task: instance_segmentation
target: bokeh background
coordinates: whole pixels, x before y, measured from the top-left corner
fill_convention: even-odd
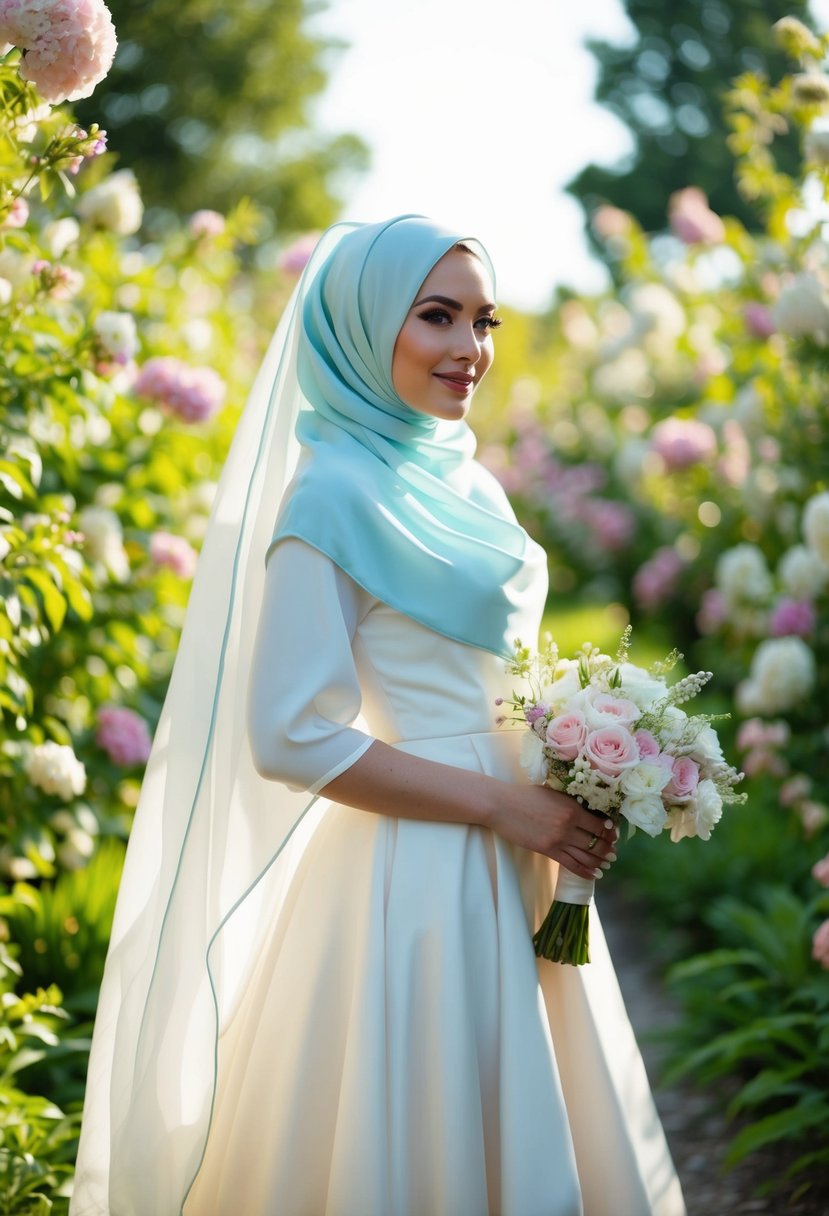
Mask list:
[[[536,0],[493,3],[260,0],[112,0],[116,57],[99,0],[7,0],[0,24],[0,620],[0,1212],[66,1212],[92,1022],[123,854],[219,472],[258,360],[319,231],[333,220],[422,211],[481,236],[496,260],[503,316],[494,368],[474,404],[479,450],[550,557],[548,626],[566,652],[587,640],[613,647],[626,623],[634,624],[633,658],[645,663],[679,646],[686,670],[714,671],[703,709],[715,715],[730,758],[746,771],[747,805],[728,808],[709,842],[632,839],[608,881],[638,909],[636,950],[653,958],[675,999],[665,1080],[699,1087],[728,1112],[726,1167],[748,1162],[771,1210],[825,1211],[829,1137],[829,722],[829,257],[826,244],[829,171],[829,3],[617,0],[572,7]],[[59,10],[76,40],[37,60]]]

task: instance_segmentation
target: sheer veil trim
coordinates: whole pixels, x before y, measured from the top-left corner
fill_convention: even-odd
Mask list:
[[[94,1031],[74,1192],[70,1207],[73,1216],[177,1216],[198,1169],[206,1143],[214,1091],[218,1029],[229,1021],[255,955],[261,926],[281,896],[279,882],[261,882],[279,856],[290,853],[296,830],[316,799],[286,790],[256,774],[246,736],[246,695],[265,574],[264,560],[280,502],[296,467],[299,449],[294,433],[302,398],[297,379],[298,316],[307,287],[330,251],[355,225],[335,226],[323,236],[272,339],[241,418],[222,474],[191,594],[175,666],[145,776],[126,859]]]

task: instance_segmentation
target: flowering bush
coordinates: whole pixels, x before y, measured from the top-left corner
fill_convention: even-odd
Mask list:
[[[0,45],[8,43],[24,52],[20,65],[20,76],[36,85],[45,102],[56,103],[89,97],[97,84],[108,73],[114,58],[117,42],[109,10],[101,0],[0,0]]]

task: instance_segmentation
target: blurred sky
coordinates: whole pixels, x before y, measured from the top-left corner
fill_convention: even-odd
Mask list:
[[[372,220],[402,212],[422,212],[479,236],[490,250],[498,272],[500,300],[528,309],[544,308],[556,283],[567,283],[588,291],[605,283],[603,268],[588,255],[580,206],[562,191],[563,185],[588,161],[612,163],[631,146],[626,128],[592,100],[597,64],[582,44],[588,35],[623,42],[633,35],[619,0],[340,0],[329,0],[329,7],[313,21],[315,30],[345,40],[350,46],[334,57],[329,85],[316,110],[320,127],[330,131],[355,131],[372,149],[372,169],[349,189],[343,218]],[[813,2],[819,28],[829,28],[829,0]]]

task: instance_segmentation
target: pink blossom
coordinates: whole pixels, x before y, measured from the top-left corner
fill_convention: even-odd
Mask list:
[[[829,919],[826,919],[819,927],[814,934],[812,942],[812,958],[819,963],[825,969],[829,970]]]
[[[765,747],[752,748],[742,760],[742,767],[746,776],[753,777],[765,772],[777,777],[784,776],[788,770],[787,763],[781,758],[779,754]]]
[[[107,74],[114,58],[117,40],[109,11],[101,0],[0,0],[0,43],[8,42],[24,51],[19,68],[21,77],[35,84],[46,102],[53,104],[89,97],[96,85]]]
[[[5,227],[11,229],[24,227],[29,217],[29,207],[27,201],[19,195],[10,202],[8,210],[0,222],[0,227]]]
[[[652,556],[637,570],[633,580],[633,591],[640,606],[650,611],[662,606],[676,590],[680,574],[684,567],[684,563],[672,546],[665,546],[656,550]]]
[[[668,471],[682,470],[715,457],[717,447],[716,436],[711,427],[697,419],[670,417],[655,425],[651,438],[652,448],[662,459]]]
[[[790,740],[790,729],[787,723],[780,719],[768,722],[758,717],[754,717],[743,722],[739,728],[736,741],[738,749],[742,751],[750,748],[777,747],[785,746]]]
[[[670,196],[668,208],[670,226],[673,233],[686,244],[716,244],[722,242],[725,236],[725,228],[721,217],[710,209],[707,197],[701,189],[692,186],[676,192]]]
[[[547,742],[559,759],[566,760],[574,760],[579,755],[587,737],[587,726],[584,714],[577,709],[553,718],[548,725],[546,735]]]
[[[728,619],[727,602],[721,592],[714,587],[705,591],[701,598],[700,605],[696,618],[696,623],[701,633],[708,635],[717,632]]]
[[[146,721],[138,713],[125,707],[105,706],[98,711],[98,728],[95,738],[97,743],[108,755],[111,760],[119,766],[128,767],[146,762],[150,754],[152,742]]]
[[[780,806],[786,808],[791,807],[808,796],[812,787],[812,782],[806,775],[797,774],[782,784],[779,790],[778,797]]]
[[[202,209],[197,211],[191,216],[188,227],[191,236],[197,239],[205,238],[209,239],[222,235],[226,227],[226,221],[224,215],[214,210]]]
[[[196,552],[185,538],[165,531],[159,531],[152,534],[149,549],[151,559],[155,565],[169,569],[182,578],[191,578],[195,572],[198,556]]]
[[[813,866],[811,872],[814,878],[824,887],[829,887],[829,853],[828,853]]]
[[[659,743],[653,734],[649,730],[641,729],[635,732],[634,739],[638,746],[640,758],[644,759],[660,755],[660,747]]]
[[[631,509],[625,504],[610,499],[586,499],[583,505],[581,516],[594,533],[594,537],[601,549],[607,552],[617,552],[627,546],[631,540],[635,529],[635,518]]]
[[[793,635],[803,637],[809,637],[815,628],[816,618],[814,607],[810,602],[788,598],[781,598],[772,610],[769,625],[770,636],[777,637]]]
[[[627,768],[631,767],[640,761],[639,749],[633,737],[623,725],[602,727],[589,733],[585,741],[584,754],[591,766],[606,777],[617,777]]]
[[[771,310],[763,304],[756,302],[750,302],[744,307],[743,314],[747,327],[754,336],[762,339],[766,339],[776,332],[776,328]]]
[[[78,271],[57,263],[51,263],[44,259],[38,259],[31,265],[31,273],[38,278],[40,288],[53,299],[62,301],[70,299],[83,287],[83,277]]]
[[[691,757],[684,756],[674,759],[671,770],[672,776],[664,791],[664,797],[671,801],[682,802],[687,801],[693,796],[699,782],[699,766]]]
[[[277,263],[280,270],[289,275],[300,275],[309,260],[319,240],[319,233],[312,232],[301,236],[284,249],[280,255]]]
[[[807,799],[798,804],[795,809],[800,819],[805,834],[808,839],[824,826],[829,818],[829,814],[824,804]]]
[[[592,226],[597,235],[603,239],[607,240],[626,236],[630,233],[632,226],[631,216],[626,212],[609,204],[605,204],[597,209],[592,218]]]
[[[171,357],[156,357],[147,361],[140,370],[133,387],[136,394],[159,402],[186,421],[193,422],[203,421],[212,415],[221,405],[225,394],[225,384],[213,369],[202,367],[193,367]]]

